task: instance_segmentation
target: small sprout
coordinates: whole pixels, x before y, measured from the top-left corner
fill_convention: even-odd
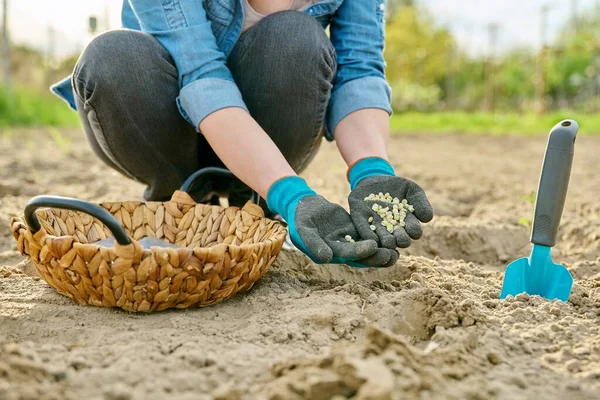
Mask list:
[[[528,228],[530,227],[531,223],[530,219],[526,217],[523,217],[518,220],[518,224],[523,225]]]
[[[377,212],[379,209],[379,205],[377,204],[373,204],[372,209],[372,210]]]
[[[345,239],[347,242],[351,242],[353,240],[351,236],[350,235],[346,235],[345,238]]]
[[[407,205],[408,203],[407,199],[403,199],[402,202],[402,204]]]
[[[373,217],[369,217],[368,222],[371,223],[373,222]]]
[[[408,207],[408,211],[413,212],[414,212],[414,206],[410,205]]]
[[[370,229],[373,231],[375,231],[377,229],[375,225],[370,225]]]
[[[391,233],[394,231],[394,227],[392,225],[388,225],[387,230],[390,234]]]
[[[404,228],[406,225],[404,221],[400,221],[399,226],[400,224],[400,227]]]

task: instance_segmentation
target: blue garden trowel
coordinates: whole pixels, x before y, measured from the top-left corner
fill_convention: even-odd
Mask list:
[[[556,299],[567,301],[571,291],[573,279],[568,270],[564,266],[553,262],[551,256],[551,249],[555,244],[558,229],[564,206],[570,175],[574,151],[574,143],[579,128],[577,123],[572,120],[565,120],[556,125],[550,132],[540,178],[535,207],[532,227],[531,240],[533,247],[530,257],[518,259],[507,266],[501,296],[502,300],[509,295],[515,296],[521,293],[527,293],[531,295],[538,295],[551,300]]]

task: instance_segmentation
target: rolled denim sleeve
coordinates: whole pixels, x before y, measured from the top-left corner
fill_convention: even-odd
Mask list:
[[[361,109],[370,108],[376,108],[386,110],[391,116],[391,89],[385,78],[385,63],[383,55],[385,40],[385,22],[384,17],[387,0],[345,0],[332,18],[330,30],[332,44],[336,50],[338,69],[329,106],[327,121],[327,136],[329,140],[333,140],[333,134],[338,123],[348,115]]]
[[[226,57],[218,46],[201,0],[128,0],[142,30],[156,38],[170,54],[174,61],[179,75],[180,92],[176,102],[183,117],[198,129],[200,122],[210,114],[223,108],[236,107],[248,110],[226,64]]]

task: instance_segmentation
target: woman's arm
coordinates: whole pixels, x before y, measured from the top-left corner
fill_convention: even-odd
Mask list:
[[[274,182],[283,177],[297,175],[272,140],[253,118],[245,110],[238,108],[227,108],[212,113],[201,122],[199,128],[221,161],[242,181],[260,194],[266,200],[268,191]]]
[[[344,118],[338,125],[335,134],[336,142],[339,150],[347,165],[353,165],[358,161],[367,157],[376,157],[388,159],[387,146],[389,131],[389,116],[386,111],[379,109],[364,109],[355,112]]]
[[[340,152],[349,166],[348,175],[351,191],[349,198],[350,214],[361,238],[376,240],[382,246],[389,249],[409,247],[412,240],[418,240],[423,233],[421,223],[428,222],[433,218],[433,210],[423,189],[415,183],[396,175],[394,168],[387,160],[387,141],[389,130],[389,116],[391,112],[391,91],[385,77],[385,64],[383,54],[385,41],[384,20],[386,0],[344,0],[331,24],[331,37],[338,56],[338,76],[332,97],[329,119],[329,131],[334,134]],[[403,221],[393,224],[376,213],[367,199],[369,195],[378,192],[388,193],[393,197],[407,200],[411,206]],[[392,202],[377,202],[389,205],[392,210]],[[394,221],[400,221],[395,214]]]
[[[389,129],[389,116],[391,112],[391,90],[385,78],[385,62],[383,57],[385,29],[384,20],[386,0],[345,0],[335,14],[330,27],[332,43],[336,51],[338,68],[328,115],[328,130],[334,137],[341,153],[346,162],[351,165],[361,158],[370,157],[387,158],[386,146]]]
[[[304,181],[296,175],[272,140],[252,118],[247,112],[238,108],[230,108],[217,111],[205,118],[200,124],[200,129],[219,157],[236,176],[259,193],[267,202],[270,209],[279,214],[287,221],[291,239],[295,245],[315,262],[320,263],[348,264],[357,267],[386,267],[394,264],[398,258],[397,252],[378,248],[375,240],[361,240],[349,214],[341,206],[329,202],[324,198],[316,194]],[[345,240],[345,234],[357,239],[349,243]]]

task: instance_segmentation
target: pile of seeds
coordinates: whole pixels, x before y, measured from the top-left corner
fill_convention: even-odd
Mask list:
[[[384,194],[380,192],[379,194],[371,194],[364,199],[366,201],[380,201],[392,204],[391,205],[391,210],[389,206],[384,207],[376,203],[372,206],[373,211],[375,211],[382,220],[381,225],[385,227],[390,234],[398,227],[405,227],[405,219],[408,212],[414,212],[414,207],[408,203],[406,199],[401,200],[395,197],[393,197],[388,193]],[[370,229],[374,231],[376,230],[376,225],[370,225]],[[373,217],[369,217],[368,223],[373,223]]]

